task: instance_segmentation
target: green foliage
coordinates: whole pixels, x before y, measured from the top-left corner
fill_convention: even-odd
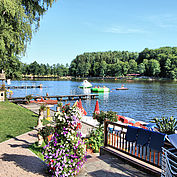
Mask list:
[[[28,74],[37,75],[43,76],[47,75],[60,76],[60,77],[65,76],[67,76],[69,71],[69,68],[67,64],[65,65],[67,66],[65,66],[61,64],[54,64],[51,66],[48,64],[44,65],[46,64],[38,64],[35,60],[33,63],[29,64],[23,64],[22,67],[22,74],[27,75],[25,74],[30,75]]]
[[[29,0],[1,0],[0,3],[0,59],[1,69],[4,69],[6,73],[8,78],[15,78],[20,76],[19,67],[19,61],[17,58],[17,56],[25,53],[25,48],[26,50],[27,43],[29,43],[32,37],[32,33],[37,30],[39,26],[40,18],[46,11],[49,7],[51,7],[54,1],[55,0],[35,0],[37,1]]]
[[[80,77],[89,76],[93,77],[114,76],[120,76],[128,74],[137,73],[148,76],[164,77],[173,79],[177,78],[177,47],[163,47],[158,49],[150,49],[146,48],[140,53],[135,52],[121,51],[116,51],[98,52],[86,53],[79,55],[71,62],[70,69],[70,75],[75,76],[82,76]]]
[[[85,144],[86,142],[87,149],[92,149],[94,153],[95,152],[99,152],[100,147],[104,145],[104,138],[103,127],[99,127],[95,129],[91,129],[93,130],[91,131],[89,137],[84,139]]]
[[[105,119],[108,119],[109,121],[116,122],[117,120],[117,113],[112,111],[104,111],[106,112],[102,111],[101,110],[100,114],[97,114],[93,113],[93,118],[97,120],[99,122],[100,126],[103,125]]]
[[[46,109],[46,104],[41,104],[39,111],[45,111]]]
[[[151,121],[149,122],[156,123],[156,125],[159,131],[163,133],[170,134],[174,134],[175,132],[176,129],[177,131],[177,123],[176,119],[171,116],[172,117],[167,118],[169,117],[163,117],[159,119],[160,118],[155,118]]]
[[[48,143],[47,139],[47,135],[48,136],[54,133],[55,129],[53,126],[46,126],[42,128],[39,132],[40,134],[43,138],[46,144]]]
[[[62,102],[58,102],[57,105],[58,107],[62,108],[63,104]]]

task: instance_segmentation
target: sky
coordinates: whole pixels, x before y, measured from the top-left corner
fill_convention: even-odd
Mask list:
[[[21,62],[29,64],[35,61],[39,63],[50,64],[70,64],[75,57],[86,52],[122,51],[139,52],[146,48],[153,49],[166,46],[170,46],[172,47],[177,46],[177,0],[57,0],[41,19],[39,30],[33,36],[31,43],[27,45],[26,55],[21,58]]]

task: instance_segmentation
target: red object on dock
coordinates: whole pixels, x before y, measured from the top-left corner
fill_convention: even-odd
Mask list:
[[[44,100],[42,96],[40,100],[36,100],[36,101],[31,100],[30,103],[40,103],[53,104],[57,104],[59,102],[56,100]]]
[[[96,114],[100,114],[99,105],[98,101],[97,99],[95,108],[94,113]]]
[[[87,113],[83,107],[82,104],[81,100],[80,98],[78,103],[77,101],[77,105],[78,107],[84,115],[87,115]]]

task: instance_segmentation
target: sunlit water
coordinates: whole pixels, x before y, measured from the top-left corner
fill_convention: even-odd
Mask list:
[[[155,117],[168,116],[173,116],[177,119],[177,82],[168,82],[160,81],[156,82],[148,81],[128,81],[123,84],[130,89],[128,90],[115,90],[116,88],[121,87],[122,81],[100,82],[98,84],[97,80],[96,82],[91,82],[93,86],[105,86],[110,88],[111,92],[109,93],[100,93],[98,98],[99,100],[99,104],[100,110],[107,111],[109,110],[116,111],[118,114],[133,118],[137,120],[147,121]],[[10,86],[16,86],[37,85],[42,84],[44,88],[40,89],[39,88],[31,89],[16,89],[12,90],[13,92],[13,97],[25,96],[31,94],[35,96],[41,95],[45,96],[47,92],[50,96],[59,95],[64,95],[81,94],[90,93],[90,89],[84,90],[77,87],[81,84],[81,82],[69,81],[12,81]],[[82,100],[82,104],[86,111],[87,111],[88,115],[92,115],[95,107],[96,100]],[[75,101],[70,101],[72,105]]]

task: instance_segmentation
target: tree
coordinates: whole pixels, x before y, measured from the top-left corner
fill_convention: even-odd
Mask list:
[[[39,75],[40,71],[40,65],[35,61],[29,65],[30,74],[37,75]]]
[[[130,59],[132,60],[129,60],[129,71],[128,71],[130,74],[138,72],[137,71],[137,63],[134,59]]]
[[[158,76],[158,75],[160,72],[160,65],[158,61],[154,59],[152,59],[148,62],[149,74],[153,76]]]
[[[94,75],[94,76],[98,77],[96,76],[99,76],[99,69],[100,65],[99,62],[95,62],[94,65],[93,69]]]
[[[51,7],[54,1],[54,0],[21,0],[1,0],[0,3],[0,51],[1,65],[5,68],[3,68],[6,72],[6,68],[7,63],[15,57],[21,54],[24,54],[28,42],[31,40],[33,31],[37,30],[39,26],[40,18],[48,8],[49,6]]]
[[[8,61],[3,65],[0,65],[0,70],[3,69],[6,71],[6,77],[12,79],[16,78],[17,79],[21,79],[22,75],[22,63],[20,62],[18,57],[12,56],[14,57],[12,57],[6,60]],[[2,61],[0,58],[0,62]]]
[[[100,70],[99,73],[100,71],[100,76],[103,77],[104,77],[107,65],[108,64],[104,61],[101,61],[99,69]]]
[[[127,61],[122,63],[123,64],[122,67],[122,74],[125,75],[128,73],[129,68],[129,64]]]
[[[143,74],[145,71],[145,64],[144,63],[140,63],[138,66],[138,70],[140,74]]]

